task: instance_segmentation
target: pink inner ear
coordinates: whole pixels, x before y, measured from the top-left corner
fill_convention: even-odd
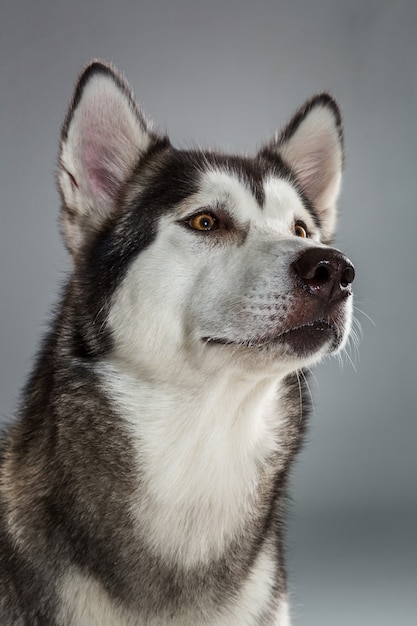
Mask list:
[[[306,154],[302,155],[295,167],[301,184],[304,189],[313,201],[314,201],[327,185],[329,181],[329,177],[333,176],[333,166],[331,158],[333,147],[327,138],[323,138],[321,144],[318,142],[314,145],[308,145]]]
[[[135,104],[127,86],[117,75],[113,75],[110,70],[100,71],[93,68],[92,73],[83,78],[86,84],[77,87],[77,97],[74,107],[70,109],[63,131],[61,151],[61,168],[68,173],[60,178],[61,187],[66,204],[82,216],[88,216],[89,221],[97,224],[114,210],[124,184],[129,178],[136,163],[146,151],[150,142],[151,136],[139,110]]]
[[[99,198],[108,199],[112,198],[117,194],[119,183],[117,176],[111,169],[111,165],[112,159],[117,161],[117,158],[108,147],[101,142],[94,142],[85,140],[84,163],[88,178],[95,197]]]
[[[132,148],[131,142],[128,138],[129,132],[128,126],[122,117],[120,109],[116,106],[108,106],[104,107],[103,103],[96,102],[95,106],[82,110],[81,133],[81,159],[87,178],[87,182],[95,198],[99,201],[108,201],[114,199],[119,190],[122,178],[126,175],[129,161],[126,151]]]

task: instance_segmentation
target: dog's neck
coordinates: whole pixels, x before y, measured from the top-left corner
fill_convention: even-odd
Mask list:
[[[138,474],[140,478],[137,498],[132,505],[132,512],[141,527],[145,529],[153,550],[168,552],[173,558],[185,560],[188,565],[221,555],[229,541],[246,531],[259,511],[260,499],[266,495],[277,470],[280,429],[285,425],[277,401],[279,382],[270,378],[245,378],[231,374],[219,373],[208,381],[196,375],[189,384],[166,385],[142,379],[114,364],[104,366],[105,389],[115,410],[119,413],[135,442]]]

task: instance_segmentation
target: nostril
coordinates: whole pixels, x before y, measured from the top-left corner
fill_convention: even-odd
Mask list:
[[[311,279],[311,281],[318,285],[322,285],[330,281],[331,277],[331,267],[327,262],[323,261],[324,262],[319,263],[316,269],[314,274]]]
[[[321,249],[311,249],[302,254],[298,260],[294,263],[294,268],[298,276],[302,279],[308,282],[314,282],[323,283],[330,279],[331,273],[331,266],[328,260],[324,259]]]
[[[318,286],[323,285],[332,280],[332,278],[334,271],[331,262],[327,259],[323,257],[323,253],[321,249],[311,249],[304,253],[297,261],[294,265],[295,270],[297,274],[302,280],[311,285]]]
[[[342,273],[340,283],[343,288],[349,287],[347,286],[352,283],[355,277],[355,271],[353,265],[348,265],[343,269]]]

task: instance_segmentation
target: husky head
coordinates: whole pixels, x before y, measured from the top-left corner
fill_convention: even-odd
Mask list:
[[[350,326],[354,269],[348,258],[328,245],[334,233],[343,159],[341,119],[337,104],[327,93],[314,96],[295,115],[285,129],[250,158],[197,150],[175,150],[168,138],[157,133],[145,119],[124,79],[110,66],[94,61],[81,75],[62,132],[59,179],[63,203],[62,223],[65,239],[75,262],[68,303],[72,311],[75,350],[95,358],[110,357],[153,378],[180,379],[201,370],[207,373],[231,368],[242,373],[287,374],[343,348]]]

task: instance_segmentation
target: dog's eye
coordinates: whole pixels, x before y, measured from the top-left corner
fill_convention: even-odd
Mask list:
[[[297,237],[306,238],[308,237],[307,230],[305,224],[301,223],[302,222],[297,222],[294,228],[294,232]]]
[[[216,217],[212,214],[207,212],[208,213],[200,213],[192,217],[188,221],[188,225],[193,229],[199,231],[211,231],[215,230],[218,226],[218,221]]]

